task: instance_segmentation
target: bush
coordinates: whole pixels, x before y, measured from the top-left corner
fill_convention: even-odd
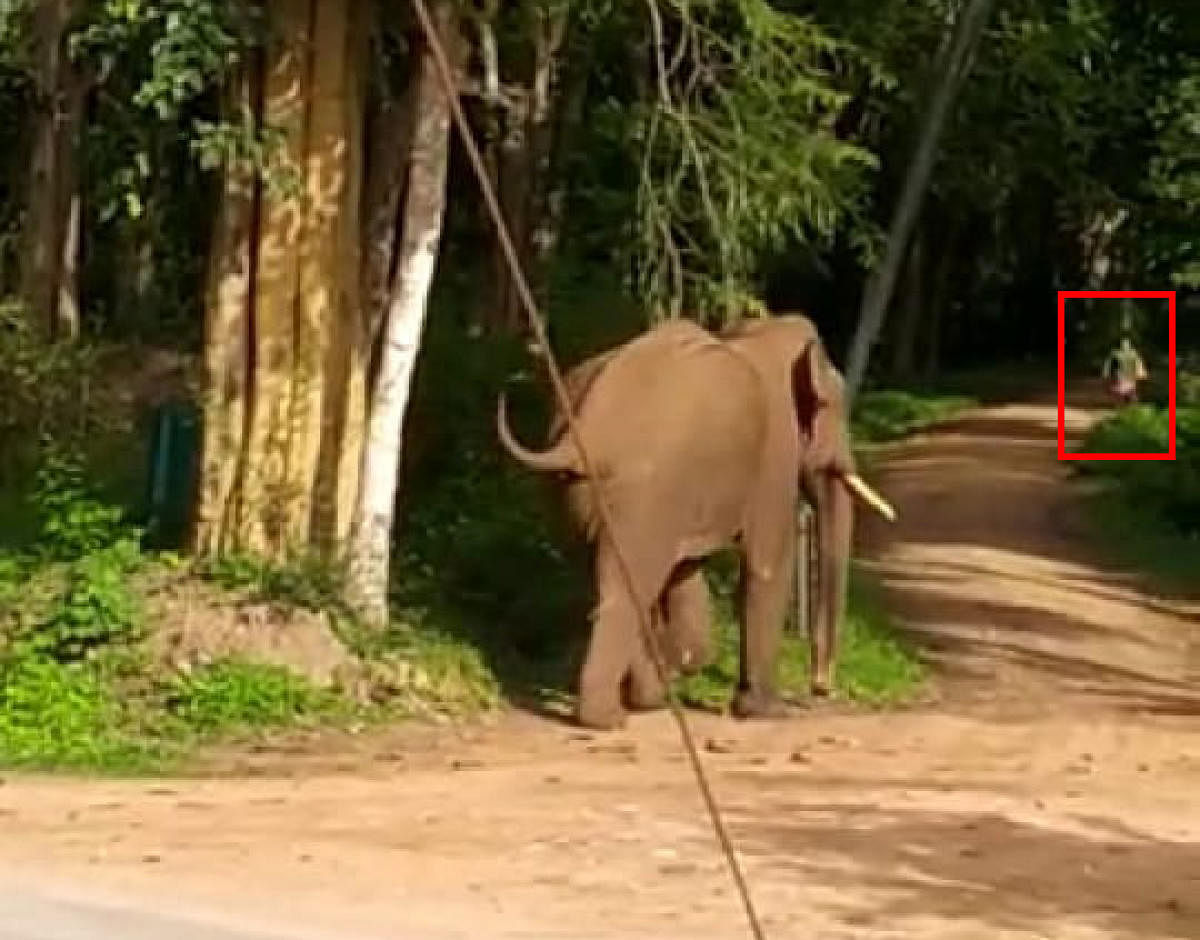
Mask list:
[[[840,647],[835,681],[837,692],[847,699],[868,704],[885,704],[908,699],[921,685],[925,672],[912,652],[897,636],[894,627],[882,609],[872,598],[865,579],[855,571],[851,579],[849,603],[840,631]],[[734,612],[734,593],[727,572],[718,564],[709,580],[716,598],[715,611],[717,622],[717,660],[698,674],[679,680],[678,691],[683,702],[712,710],[722,708],[732,695],[739,675],[739,633]],[[777,678],[784,694],[791,697],[805,697],[809,687],[809,644],[806,636],[790,631],[785,634],[779,659]]]
[[[1177,455],[1175,461],[1105,461],[1085,466],[1088,471],[1113,481],[1120,497],[1151,517],[1160,525],[1171,528],[1185,535],[1200,535],[1200,407],[1181,407],[1177,410],[1176,431]],[[1090,452],[1133,453],[1162,452],[1167,449],[1169,438],[1169,417],[1165,410],[1148,405],[1138,405],[1119,410],[1096,425],[1088,435],[1083,450]]]
[[[0,764],[19,767],[106,770],[146,769],[158,763],[168,752],[167,746],[146,736],[138,715],[115,693],[112,676],[88,663],[65,664],[38,655],[16,655],[0,659]]]
[[[946,420],[975,403],[972,399],[961,396],[920,394],[909,391],[880,390],[863,392],[855,402],[852,419],[852,433],[856,442],[884,442],[897,440],[935,423]]]
[[[318,612],[343,613],[342,574],[327,562],[317,557],[299,558],[288,564],[280,564],[243,554],[231,554],[203,563],[196,572],[229,591],[247,591],[258,600]]]
[[[155,672],[140,646],[145,634],[137,573],[149,563],[140,546],[140,532],[128,524],[122,510],[108,503],[89,487],[80,462],[59,456],[46,457],[30,500],[37,524],[38,540],[21,552],[0,553],[0,764],[82,770],[146,770],[183,753],[188,742],[224,731],[265,728],[334,712],[336,694],[319,690],[283,669],[232,662],[216,663],[190,673],[165,678]],[[230,585],[251,586],[276,600],[321,607],[334,590],[307,569],[281,569],[232,558],[216,570]]]
[[[222,660],[188,674],[174,677],[165,686],[165,703],[168,714],[179,720],[190,731],[206,736],[225,731],[265,729],[285,725],[338,710],[342,703],[335,693],[319,689],[282,667]]]

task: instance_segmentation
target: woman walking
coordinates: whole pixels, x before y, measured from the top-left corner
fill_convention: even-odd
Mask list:
[[[1133,346],[1129,336],[1124,336],[1121,340],[1120,345],[1110,353],[1105,363],[1103,374],[1110,391],[1122,405],[1134,404],[1138,399],[1137,389],[1138,383],[1148,378],[1148,373],[1141,357]]]

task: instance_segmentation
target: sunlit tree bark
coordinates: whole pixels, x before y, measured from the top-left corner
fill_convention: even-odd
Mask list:
[[[364,0],[343,3],[273,0],[269,7],[272,30],[259,81],[245,77],[235,102],[282,133],[284,163],[299,172],[298,192],[266,188],[242,167],[226,167],[224,195],[213,240],[205,347],[206,376],[203,455],[193,543],[199,552],[247,551],[277,559],[317,549],[333,554],[348,535],[365,413],[363,329],[359,287],[359,206],[362,159]]]
[[[449,153],[450,107],[432,53],[427,47],[420,54],[412,100],[415,115],[408,157],[408,174],[396,271],[389,301],[377,374],[374,380],[360,490],[349,555],[348,598],[365,622],[378,625],[386,622],[390,551],[404,424],[425,323],[428,297],[436,266],[443,226]],[[456,60],[459,46],[452,5],[444,0],[433,9],[436,26],[451,57]]]

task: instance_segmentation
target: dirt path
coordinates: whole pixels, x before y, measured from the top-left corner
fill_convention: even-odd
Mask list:
[[[890,532],[868,525],[872,563],[894,606],[938,662],[937,703],[889,715],[820,708],[775,724],[740,725],[712,716],[695,717],[721,803],[726,808],[772,938],[1200,938],[1200,605],[1147,594],[1134,580],[1098,565],[1080,527],[1074,492],[1055,457],[1053,405],[992,407],[890,450],[881,463],[883,488],[896,502],[902,521]],[[589,736],[528,715],[513,715],[486,729],[401,731],[393,737],[250,755],[235,774],[159,784],[9,778],[0,789],[0,883],[33,883],[178,913],[197,912],[243,929],[268,925],[295,937],[741,938],[747,935],[667,716],[641,717],[619,736]]]

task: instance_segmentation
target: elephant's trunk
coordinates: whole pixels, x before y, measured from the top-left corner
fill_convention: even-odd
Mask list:
[[[810,630],[812,691],[818,695],[826,695],[832,690],[840,624],[845,608],[848,583],[853,515],[853,505],[850,492],[839,477],[829,473],[817,473],[808,486],[816,508],[819,547],[818,570],[817,611]]]
[[[562,437],[546,451],[538,452],[528,449],[519,443],[508,426],[506,408],[506,398],[502,393],[498,400],[497,417],[497,429],[500,442],[508,453],[519,462],[532,469],[544,472],[559,472],[582,473],[582,463],[576,450],[567,436]]]

